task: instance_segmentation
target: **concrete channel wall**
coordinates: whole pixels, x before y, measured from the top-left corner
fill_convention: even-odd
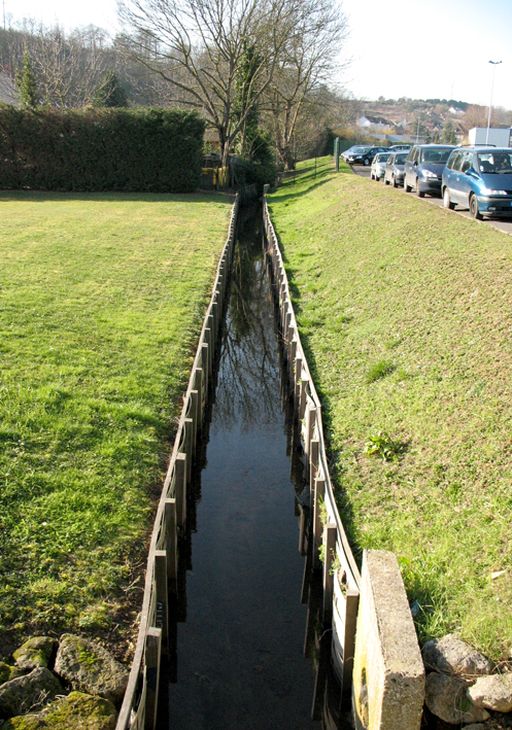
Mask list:
[[[266,201],[263,210],[266,249],[270,262],[278,307],[281,333],[308,477],[312,517],[311,534],[312,563],[323,569],[323,613],[324,629],[332,629],[331,656],[333,667],[339,678],[343,697],[351,696],[354,720],[357,730],[419,730],[424,696],[424,671],[414,627],[398,565],[394,554],[381,551],[365,551],[362,578],[350,546],[337,505],[329,472],[322,421],[321,405],[301,343],[283,260]],[[324,564],[320,565],[320,553]]]
[[[192,462],[207,403],[216,347],[221,327],[235,238],[239,200],[237,195],[232,211],[228,234],[217,269],[210,302],[206,312],[177,430],[169,465],[158,506],[151,537],[145,580],[145,586],[137,642],[127,688],[115,730],[153,730],[156,725],[161,658],[167,653],[169,638],[169,592],[176,592],[178,535],[186,524],[187,490],[191,476]]]

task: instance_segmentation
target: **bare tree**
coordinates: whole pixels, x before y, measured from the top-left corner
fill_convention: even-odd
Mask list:
[[[271,114],[278,155],[287,170],[295,167],[295,156],[293,148],[293,139],[299,118],[308,100],[310,107],[315,98],[313,92],[329,79],[335,68],[341,69],[341,64],[337,61],[343,42],[347,35],[347,22],[339,6],[330,0],[305,0],[294,8],[293,33],[290,33],[279,57],[268,96],[268,104]]]
[[[351,112],[352,100],[346,98],[342,90],[335,90],[322,85],[315,89],[306,96],[292,137],[291,152],[293,159],[303,159],[319,155],[325,154],[335,135],[334,130],[348,124]]]
[[[67,38],[59,27],[49,30],[40,27],[39,32],[33,36],[31,54],[35,74],[38,81],[39,92],[43,103],[57,107],[79,107],[90,102],[101,79],[107,70],[106,59],[103,49],[105,38],[104,32],[92,27],[85,31],[77,32]]]
[[[247,117],[269,86],[281,53],[293,29],[299,7],[303,4],[298,0],[119,0],[120,15],[125,24],[131,47],[136,46],[139,61],[159,74],[172,85],[176,93],[176,101],[198,108],[218,133],[224,162],[236,137],[244,127]],[[237,76],[247,47],[256,47],[258,51],[258,62],[251,75],[251,88],[246,90],[246,96],[251,102],[245,110],[235,103],[237,95]]]

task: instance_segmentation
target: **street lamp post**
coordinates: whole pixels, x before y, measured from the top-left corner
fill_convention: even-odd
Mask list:
[[[495,69],[496,66],[501,64],[503,62],[500,60],[495,61],[491,60],[489,62],[492,66],[491,86],[490,95],[487,124],[486,140],[486,144],[488,144],[489,137],[489,133],[491,121],[492,106]]]

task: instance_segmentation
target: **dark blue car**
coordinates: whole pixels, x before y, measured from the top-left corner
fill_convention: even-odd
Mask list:
[[[423,197],[426,193],[439,195],[441,191],[442,172],[454,145],[422,144],[413,146],[406,158],[404,176],[404,188],[407,193],[414,189],[419,197]]]
[[[442,191],[444,207],[453,209],[457,203],[470,210],[472,216],[481,220],[484,215],[512,215],[512,148],[494,148],[489,146],[456,148],[452,151],[442,175]]]

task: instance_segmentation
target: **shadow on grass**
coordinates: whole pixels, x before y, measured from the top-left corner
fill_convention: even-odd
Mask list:
[[[357,564],[361,566],[363,548],[357,539],[356,518],[348,495],[343,488],[343,482],[340,467],[342,451],[333,447],[331,437],[333,431],[332,414],[330,403],[319,385],[320,379],[316,359],[310,343],[310,339],[307,333],[300,331],[300,339],[313,381],[321,404],[323,428],[329,473],[331,475],[340,517]],[[290,265],[278,234],[278,239],[287,275],[290,293],[295,313],[298,319],[302,310],[301,301],[301,294],[295,282],[295,271]]]
[[[316,182],[314,178],[312,183],[294,190],[293,186],[289,185],[285,185],[278,189],[279,192],[273,193],[269,201],[270,203],[275,202],[281,202],[283,201],[297,198],[307,194],[326,183],[329,179],[322,179],[318,180],[318,175]],[[304,181],[301,178],[301,183]]]

